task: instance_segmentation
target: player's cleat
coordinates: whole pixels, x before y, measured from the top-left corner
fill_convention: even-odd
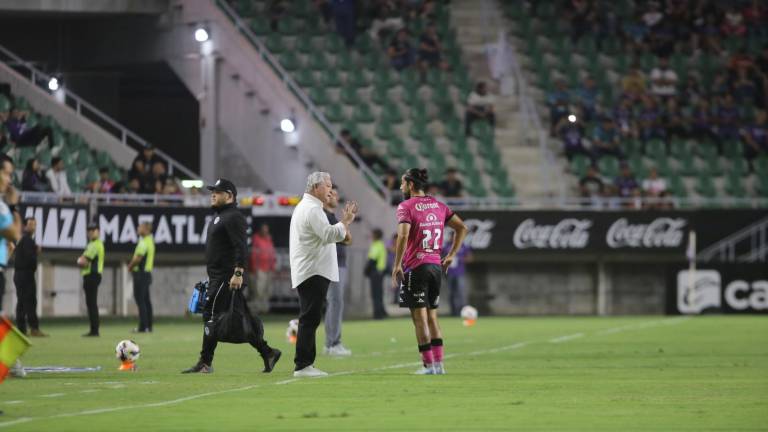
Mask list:
[[[141,329],[135,328],[131,330],[131,333],[135,333],[133,334],[140,333],[152,333],[152,330],[150,329]]]
[[[27,374],[21,362],[17,359],[14,364],[10,369],[10,374],[14,377],[20,378],[24,378],[28,375]]]
[[[181,372],[182,374],[197,373],[208,374],[213,373],[213,369],[211,366],[201,362],[198,362],[197,364]]]
[[[84,337],[99,337],[99,333],[96,333],[90,332],[85,334],[81,335]]]
[[[135,371],[137,370],[135,362],[131,361],[123,361],[118,369],[120,371]]]
[[[321,377],[329,374],[316,368],[312,364],[302,369],[294,371],[293,376],[296,377]]]
[[[32,337],[48,337],[48,334],[43,333],[43,332],[38,329],[32,329],[29,335]]]
[[[327,347],[324,348],[324,354],[331,356],[340,356],[338,357],[346,356],[350,356],[352,353],[352,351],[345,347],[340,343],[329,348]]]
[[[416,375],[435,375],[435,370],[433,366],[431,365],[427,365],[429,366],[423,366],[415,372],[413,373]]]
[[[264,364],[264,368],[262,372],[267,373],[271,372],[274,368],[275,365],[279,360],[282,354],[280,350],[276,349],[272,349],[271,355],[263,358]]]
[[[439,375],[446,374],[446,372],[444,366],[442,362],[435,362],[433,365],[434,373],[435,375]]]

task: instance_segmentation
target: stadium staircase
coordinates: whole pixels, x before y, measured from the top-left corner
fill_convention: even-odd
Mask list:
[[[633,56],[625,52],[618,38],[607,39],[599,50],[595,37],[587,35],[573,45],[570,40],[569,25],[559,8],[559,2],[551,0],[538,1],[535,16],[528,10],[523,2],[498,2],[508,20],[513,42],[521,53],[528,81],[535,85],[539,109],[543,117],[549,117],[545,99],[557,79],[565,79],[571,88],[577,87],[587,75],[595,78],[601,95],[600,102],[603,106],[611,106],[620,93],[620,80],[633,62]],[[711,206],[740,205],[752,197],[768,197],[768,157],[757,158],[754,165],[754,173],[750,172],[747,160],[742,155],[742,144],[737,140],[725,142],[720,156],[714,143],[677,139],[669,143],[669,150],[661,139],[648,141],[644,153],[641,142],[633,140],[622,143],[629,165],[640,181],[651,167],[656,167],[661,175],[667,179],[673,197],[688,198],[688,203]],[[670,62],[681,82],[685,82],[690,72],[699,75],[702,90],[710,88],[716,73],[724,68],[727,57],[704,53],[694,57],[675,52]],[[586,157],[574,157],[569,166],[571,193],[575,194],[579,179],[585,172],[590,162]],[[614,179],[618,174],[620,162],[616,157],[604,156],[597,163],[602,175]],[[613,5],[617,14],[624,19],[637,19],[632,1],[618,0]],[[746,38],[746,48],[755,55],[766,42],[766,35]],[[638,57],[641,69],[647,74],[655,66],[656,58],[649,54]],[[729,54],[735,52],[741,43],[738,39],[728,38],[722,42]],[[754,119],[755,109],[751,106],[743,106],[741,110],[742,118],[749,120]],[[590,137],[594,123],[586,126],[586,136]],[[568,163],[561,157],[562,164]]]
[[[456,29],[458,42],[462,49],[473,82],[482,81],[487,83],[490,93],[496,95],[496,118],[495,139],[501,158],[503,166],[507,168],[511,182],[515,185],[517,196],[521,198],[554,196],[558,194],[559,188],[556,179],[543,179],[548,170],[540,168],[548,163],[540,147],[536,145],[537,139],[533,125],[526,123],[527,120],[521,111],[521,92],[511,95],[503,95],[499,79],[494,78],[489,65],[488,46],[497,42],[499,33],[506,33],[508,29],[499,5],[495,1],[455,0],[451,4],[452,25]]]
[[[385,47],[365,33],[358,35],[354,49],[348,50],[332,28],[327,28],[309,0],[291,1],[290,15],[282,18],[277,32],[271,31],[266,12],[267,1],[236,0],[231,3],[239,15],[250,23],[251,30],[279,60],[280,65],[289,72],[331,124],[335,132],[345,128],[361,140],[362,145],[385,155],[388,162],[398,169],[416,166],[429,167],[432,179],[439,180],[449,165],[457,167],[464,179],[468,194],[475,197],[496,196],[512,197],[514,192],[492,131],[484,122],[477,122],[473,135],[478,138],[465,139],[463,132],[464,102],[473,84],[465,65],[451,20],[449,8],[442,6],[437,9],[436,23],[445,51],[444,55],[453,70],[448,73],[430,70],[424,83],[413,68],[402,73],[393,70],[386,59]],[[427,23],[423,18],[409,22],[409,29],[418,38]]]

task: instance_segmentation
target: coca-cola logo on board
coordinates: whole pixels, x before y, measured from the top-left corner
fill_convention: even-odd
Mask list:
[[[468,229],[467,235],[463,243],[476,250],[485,249],[489,248],[492,238],[492,230],[496,223],[492,220],[486,219],[482,220],[478,219],[466,219],[464,222]]]
[[[684,238],[684,228],[687,224],[686,220],[682,218],[676,218],[660,217],[647,224],[630,224],[626,218],[621,218],[615,221],[610,227],[606,235],[606,242],[610,248],[621,248],[625,247],[638,248],[676,248],[681,246]]]
[[[542,249],[583,249],[588,245],[590,236],[589,229],[593,224],[591,220],[587,219],[566,218],[553,225],[537,225],[534,219],[529,218],[525,220],[519,225],[515,231],[513,239],[513,243],[516,248],[521,249],[535,248]]]

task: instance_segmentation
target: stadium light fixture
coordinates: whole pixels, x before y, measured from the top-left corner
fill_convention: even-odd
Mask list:
[[[204,43],[204,42],[208,41],[210,36],[207,30],[203,27],[199,27],[195,30],[194,34],[195,40],[200,43]]]
[[[201,180],[182,180],[181,183],[183,188],[201,188],[204,186],[204,182]]]
[[[280,125],[280,129],[285,133],[290,133],[294,132],[296,128],[293,120],[288,118],[286,118],[281,120]]]
[[[51,77],[48,82],[48,89],[53,92],[57,91],[60,87],[60,83],[57,77]]]

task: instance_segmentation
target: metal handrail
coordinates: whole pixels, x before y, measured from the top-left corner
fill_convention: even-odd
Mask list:
[[[324,114],[311,100],[301,87],[296,83],[292,77],[282,66],[279,61],[254,34],[250,28],[234,10],[224,0],[213,0],[218,6],[233,23],[236,28],[245,36],[256,50],[275,71],[290,91],[299,98],[306,108],[329,134],[334,142],[340,143],[346,152],[356,163],[363,176],[373,180],[378,180],[378,176],[373,171],[359,156],[355,150],[343,139],[327,119]],[[390,191],[379,181],[374,181],[373,184],[388,202],[390,199]]]
[[[766,228],[768,228],[768,218],[764,218],[738,231],[708,247],[701,251],[697,255],[697,260],[704,261],[708,261],[712,259],[718,254],[722,254],[728,250],[732,256],[735,250],[735,244],[755,235],[760,232],[765,232]],[[765,244],[761,247],[764,248]]]
[[[99,121],[111,126],[114,130],[102,127],[106,131],[117,138],[125,145],[131,147],[129,140],[137,143],[140,150],[150,145],[150,143],[105,113],[62,86],[58,91],[64,92],[65,100],[69,99],[75,103],[73,108],[77,115],[93,121],[86,113],[90,112]],[[23,66],[30,74],[29,78],[32,83],[47,91],[46,85],[51,76],[39,70],[29,62],[24,60],[0,44],[0,53],[13,60],[13,64],[1,59],[5,64],[14,69],[18,69],[14,66]],[[170,176],[177,170],[190,179],[198,179],[199,175],[183,165],[158,148],[154,151],[161,157],[167,161]]]

